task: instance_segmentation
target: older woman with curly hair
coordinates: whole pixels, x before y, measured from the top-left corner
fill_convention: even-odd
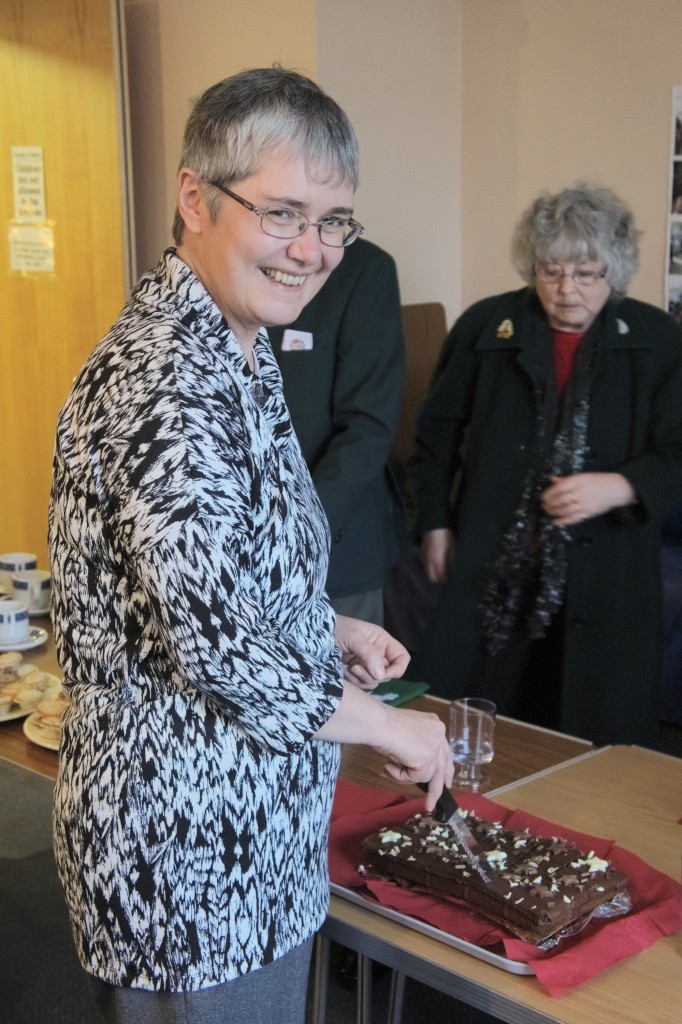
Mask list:
[[[413,460],[418,522],[427,575],[443,589],[411,671],[444,696],[480,695],[495,700],[501,712],[601,742],[658,744],[661,648],[660,525],[663,511],[682,496],[682,330],[664,311],[624,296],[638,261],[638,234],[630,210],[610,189],[582,183],[553,195],[543,194],[524,212],[513,237],[512,258],[527,287],[478,302],[462,315],[447,337],[419,423]]]

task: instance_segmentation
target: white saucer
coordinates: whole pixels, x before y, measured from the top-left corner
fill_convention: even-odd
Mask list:
[[[0,652],[15,651],[22,651],[34,648],[44,643],[48,639],[48,634],[45,629],[37,627],[30,627],[28,638],[22,641],[7,643],[0,643]]]
[[[39,716],[33,711],[25,720],[23,726],[24,733],[33,743],[51,750],[59,751],[59,739],[47,738],[38,725],[39,720]]]

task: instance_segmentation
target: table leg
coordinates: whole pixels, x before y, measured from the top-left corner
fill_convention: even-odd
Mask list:
[[[357,1024],[371,1024],[372,1004],[372,959],[364,954],[358,953],[357,1009]]]
[[[405,986],[405,975],[400,971],[392,970],[389,998],[387,1024],[400,1024],[402,1015]]]
[[[315,941],[314,956],[312,1011],[312,1024],[325,1024],[329,973],[330,948],[331,944],[330,939],[318,932]]]

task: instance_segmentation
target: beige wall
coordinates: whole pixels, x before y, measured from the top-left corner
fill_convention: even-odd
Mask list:
[[[508,259],[509,240],[517,217],[541,189],[557,190],[582,176],[611,186],[632,205],[642,231],[642,268],[632,281],[630,294],[661,306],[663,302],[669,184],[672,86],[682,83],[682,47],[680,41],[681,0],[462,0],[463,98],[462,123],[462,298],[465,305],[484,295],[521,284]]]
[[[247,3],[210,0],[125,0],[132,136],[138,268],[140,272],[155,264],[163,248],[171,242],[170,230],[175,204],[175,181],[182,131],[193,99],[213,83],[244,68],[269,65],[276,61],[316,77],[315,0],[251,0]]]
[[[317,0],[318,68],[319,83],[339,101],[353,121],[360,143],[362,180],[356,203],[357,217],[366,225],[366,236],[388,250],[397,260],[403,303],[442,301],[450,321],[459,309],[460,265],[460,0],[346,0]]]
[[[280,62],[311,75],[344,106],[353,120],[360,140],[363,182],[357,198],[357,216],[367,224],[367,236],[392,252],[398,262],[404,302],[442,301],[453,317],[459,305],[459,0],[371,0],[290,0],[253,0],[247,8],[217,0],[126,0],[138,269],[142,271],[155,262],[162,248],[169,243],[180,136],[192,97],[217,80],[244,67]]]
[[[539,190],[560,188],[583,176],[611,185],[631,203],[643,230],[642,269],[633,281],[631,293],[659,305],[663,303],[672,85],[682,83],[679,0],[421,0],[290,0],[254,0],[247,7],[218,0],[126,0],[135,176],[138,268],[153,264],[169,237],[179,139],[191,98],[215,80],[241,68],[278,60],[312,75],[349,111],[360,137],[363,182],[356,202],[358,217],[367,224],[367,235],[396,256],[404,302],[441,301],[450,321],[475,298],[521,284],[508,260],[509,241],[516,218]]]

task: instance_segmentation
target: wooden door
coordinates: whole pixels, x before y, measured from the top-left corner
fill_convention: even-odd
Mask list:
[[[0,7],[0,93],[3,97],[0,119],[0,207],[4,229],[0,253],[0,551],[35,551],[42,566],[47,566],[47,516],[56,415],[88,351],[113,322],[126,296],[129,273],[125,175],[121,173],[121,104],[119,80],[122,64],[117,46],[120,29],[120,8],[106,0],[2,0]],[[41,147],[44,167],[46,229],[54,242],[54,272],[11,269],[9,236],[16,228],[11,147]]]

